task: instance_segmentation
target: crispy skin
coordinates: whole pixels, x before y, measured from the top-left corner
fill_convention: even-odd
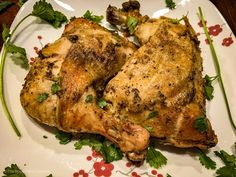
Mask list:
[[[146,129],[133,123],[115,118],[97,106],[97,101],[104,89],[106,84],[120,69],[125,62],[136,49],[135,45],[131,43],[126,39],[121,37],[116,34],[111,32],[97,24],[89,21],[82,18],[78,18],[67,24],[61,38],[54,43],[43,48],[26,78],[24,86],[21,92],[21,102],[27,113],[32,117],[38,120],[39,122],[53,126],[65,131],[79,133],[79,132],[96,133],[103,135],[119,146],[123,152],[138,154],[135,156],[131,156],[132,160],[143,160],[146,149],[149,141],[149,134]],[[54,82],[60,85],[60,91],[56,94],[52,95],[51,91],[51,87]],[[37,97],[42,93],[48,93],[49,97],[41,103],[37,101]],[[87,95],[92,95],[94,99],[90,102],[86,101]]]
[[[180,24],[173,19],[163,17],[159,19],[150,19],[145,22],[140,22],[136,28],[134,33],[142,46],[140,47],[124,65],[121,70],[108,84],[104,94],[107,101],[111,103],[111,111],[114,115],[138,124],[151,130],[151,136],[158,138],[161,143],[172,145],[183,148],[190,147],[208,148],[216,145],[217,141],[217,137],[211,127],[209,120],[206,118],[208,129],[203,132],[199,132],[194,126],[195,120],[199,117],[206,117],[205,108],[205,100],[203,87],[202,68],[202,59],[200,55],[199,43],[197,39],[194,31],[190,25],[186,17],[184,19],[185,25]],[[115,23],[111,18],[120,19],[112,16],[117,15],[125,16],[125,11],[109,6],[107,11],[107,15],[114,15],[106,18]],[[149,118],[152,111],[157,115],[153,118]],[[115,25],[122,26],[122,21]],[[128,17],[131,12],[126,12]],[[111,12],[112,8],[116,12]]]

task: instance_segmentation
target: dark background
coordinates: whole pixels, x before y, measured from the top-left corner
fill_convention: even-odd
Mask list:
[[[236,35],[236,0],[210,0],[218,9],[224,17],[233,31],[234,35]],[[9,27],[15,17],[15,16],[19,9],[19,8],[18,4],[17,6],[18,0],[7,0],[16,3],[10,7],[5,11],[1,13],[0,14],[0,35],[2,32],[2,24],[4,23]],[[0,38],[0,50],[2,46],[2,44],[3,42],[1,36]],[[1,3],[4,0],[0,0]]]

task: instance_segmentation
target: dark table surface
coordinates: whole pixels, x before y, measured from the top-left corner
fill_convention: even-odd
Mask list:
[[[228,23],[232,30],[235,36],[236,34],[236,0],[209,0],[216,6]],[[13,5],[5,11],[1,13],[0,14],[0,35],[2,32],[2,24],[4,23],[8,26],[10,26],[15,16],[19,9],[19,8],[18,4],[17,6],[18,0],[7,0],[16,3]],[[3,42],[1,36],[0,38],[0,50],[2,46],[2,44]],[[0,2],[4,1],[5,0],[0,0]]]

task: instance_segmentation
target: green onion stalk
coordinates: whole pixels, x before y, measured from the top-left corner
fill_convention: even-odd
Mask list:
[[[216,71],[218,77],[217,78],[219,82],[220,86],[223,96],[226,107],[230,122],[235,132],[236,130],[236,126],[233,120],[233,119],[230,108],[225,89],[223,81],[221,74],[221,70],[218,58],[212,41],[207,29],[204,17],[202,11],[201,7],[199,7],[199,13],[198,15],[202,23],[204,32],[206,36],[209,43],[209,44],[213,59]]]

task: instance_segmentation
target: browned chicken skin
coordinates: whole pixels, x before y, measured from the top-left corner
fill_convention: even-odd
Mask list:
[[[43,48],[26,78],[26,81],[21,92],[21,102],[27,113],[32,117],[43,123],[53,126],[65,131],[79,133],[77,132],[97,133],[102,135],[109,139],[120,147],[122,151],[130,155],[131,160],[143,160],[144,156],[149,140],[149,134],[147,130],[139,125],[137,125],[126,120],[121,120],[114,117],[99,107],[96,103],[108,80],[116,74],[125,62],[136,49],[135,45],[131,43],[126,39],[121,37],[116,34],[109,31],[97,24],[81,18],[78,18],[67,24],[61,38],[54,43]],[[56,83],[60,86],[60,91],[56,94],[51,94],[51,86]],[[47,99],[39,102],[38,98],[40,95],[45,93],[49,95]],[[92,97],[92,101],[86,102],[88,96]],[[133,154],[137,154],[135,157]]]
[[[160,142],[180,147],[193,147],[206,148],[214,146],[217,142],[217,138],[212,129],[209,121],[206,117],[205,108],[205,99],[203,87],[202,68],[202,59],[200,55],[199,43],[197,39],[194,31],[188,21],[187,17],[183,17],[185,25],[180,24],[177,20],[163,17],[159,19],[148,19],[144,22],[140,16],[133,15],[138,20],[138,24],[135,29],[134,34],[140,42],[141,46],[124,65],[121,70],[107,85],[104,96],[111,105],[113,114],[143,126],[149,129],[152,136],[158,138]],[[130,16],[135,11],[132,7],[130,11],[109,6],[107,10],[107,19],[111,24],[120,26],[128,24],[123,20],[125,15]],[[208,129],[203,132],[199,132],[194,126],[196,120],[202,116],[208,125]],[[136,3],[138,1],[129,1],[129,4]],[[137,9],[134,14],[138,14]],[[120,21],[116,24],[118,18]],[[122,18],[116,17],[121,16]]]

